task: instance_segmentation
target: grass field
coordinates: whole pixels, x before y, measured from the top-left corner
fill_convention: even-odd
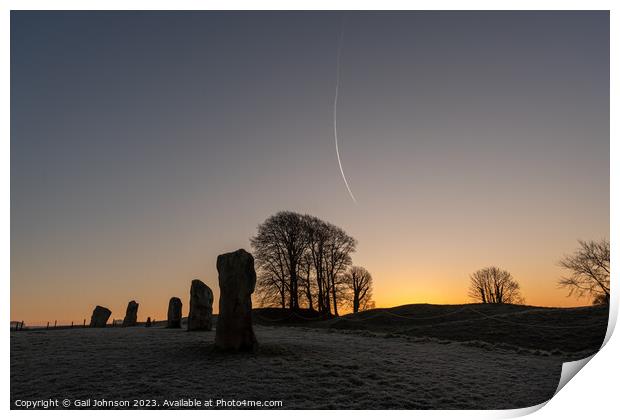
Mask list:
[[[230,401],[282,401],[281,408],[332,409],[386,408],[433,409],[485,409],[520,408],[538,404],[551,398],[558,384],[562,362],[596,352],[604,336],[608,312],[603,308],[552,309],[517,306],[443,305],[408,305],[395,308],[374,310],[334,319],[312,320],[315,314],[304,312],[298,314],[276,309],[255,309],[255,331],[261,347],[256,354],[222,354],[213,350],[214,332],[191,332],[155,327],[88,329],[27,330],[11,332],[11,401],[14,407],[16,401],[54,398],[75,400],[102,399],[113,401],[154,400],[160,409],[168,402],[191,398]]]
[[[408,337],[427,337],[460,342],[487,347],[492,345],[517,350],[536,351],[541,354],[551,354],[563,356],[569,361],[585,357],[597,351],[602,344],[607,329],[608,307],[598,306],[571,308],[546,308],[518,305],[488,305],[480,304],[446,305],[414,304],[384,309],[375,309],[333,319],[313,320],[318,314],[309,312],[293,313],[288,310],[269,308],[256,310],[255,321],[266,325],[311,325],[315,328],[325,328],[339,330],[362,330],[391,335],[400,335]]]

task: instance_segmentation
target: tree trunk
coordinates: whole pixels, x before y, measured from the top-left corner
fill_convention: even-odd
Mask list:
[[[318,287],[317,296],[317,303],[318,311],[321,313],[325,313],[324,297],[323,290],[323,284],[322,277],[320,273],[321,272],[317,270],[317,277],[316,275],[317,283],[317,289]]]
[[[284,284],[280,292],[281,299],[281,303],[282,309],[285,309],[286,305],[286,300]]]
[[[313,305],[312,295],[310,289],[308,288],[307,293],[308,307],[310,310],[314,310]]]
[[[298,290],[297,264],[291,264],[291,270],[290,274],[291,280],[291,288],[290,305],[291,309],[299,309]]]
[[[338,313],[337,306],[336,291],[335,282],[333,278],[332,281],[332,293],[334,310],[334,314],[337,318],[339,316]]]
[[[326,286],[324,292],[324,303],[325,313],[329,315],[331,315],[331,308],[329,288],[327,283],[324,285]]]

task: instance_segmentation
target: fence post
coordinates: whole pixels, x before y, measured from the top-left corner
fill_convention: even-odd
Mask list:
[[[46,329],[49,329],[49,320],[47,323]]]
[[[86,319],[84,319],[83,323],[83,327],[85,327],[86,321]]]
[[[55,320],[54,324],[54,328],[58,327],[57,326],[57,320]]]
[[[21,321],[20,330],[23,330],[24,321],[23,320]]]
[[[71,324],[71,328],[73,328],[74,324],[72,320]]]

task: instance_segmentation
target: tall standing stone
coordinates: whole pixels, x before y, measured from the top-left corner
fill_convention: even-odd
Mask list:
[[[254,259],[251,254],[242,249],[218,256],[217,261],[218,278],[220,290],[219,311],[217,323],[215,344],[217,349],[229,351],[254,351],[259,347],[252,327],[252,308],[251,295],[254,291],[256,280],[256,275],[254,265]]]
[[[204,283],[200,280],[196,279],[192,281],[190,291],[190,308],[188,318],[188,331],[204,330],[209,331],[212,329],[212,315],[213,293],[211,289]]]
[[[133,300],[129,302],[126,310],[126,314],[122,324],[123,327],[135,326],[137,322],[137,315],[139,304]]]
[[[172,297],[169,302],[167,324],[167,328],[181,328],[182,310],[182,304],[181,300],[177,297]]]
[[[106,326],[108,320],[111,315],[111,311],[107,308],[97,305],[94,309],[92,314],[90,323],[90,327],[102,328]]]

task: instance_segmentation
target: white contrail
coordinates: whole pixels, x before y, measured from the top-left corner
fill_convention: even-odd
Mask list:
[[[338,46],[337,55],[336,78],[336,82],[334,100],[333,115],[334,137],[337,156],[339,166],[342,177],[349,194],[354,203],[357,204],[357,200],[352,192],[348,182],[344,173],[339,152],[338,142],[337,119],[337,109],[339,92],[340,76],[340,63],[344,32],[344,20],[343,23],[339,39]]]

